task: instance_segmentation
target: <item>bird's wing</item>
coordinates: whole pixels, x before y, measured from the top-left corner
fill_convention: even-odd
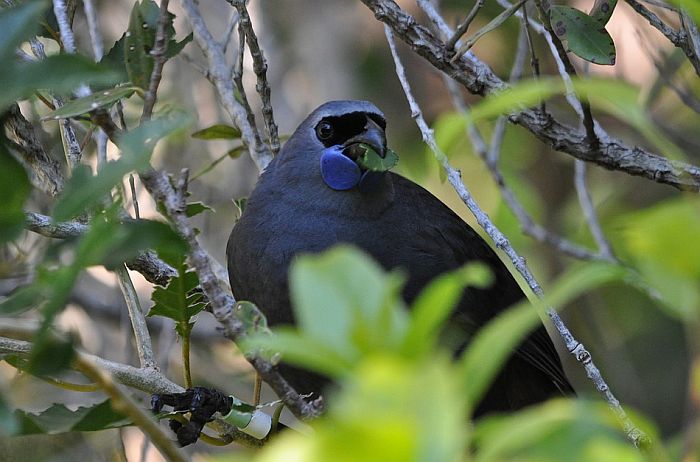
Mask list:
[[[419,213],[425,218],[413,245],[417,252],[421,252],[426,260],[442,260],[442,265],[456,268],[473,261],[483,261],[493,272],[494,282],[490,288],[482,289],[468,288],[455,314],[455,320],[471,331],[487,322],[502,311],[523,299],[524,295],[517,282],[497,255],[479,235],[455,213],[425,189],[397,175],[394,179],[397,190],[397,199],[403,196],[406,200],[399,200],[405,210],[401,211],[404,216]],[[545,328],[541,325],[527,337],[514,354],[547,375],[563,394],[572,394],[573,390],[566,377],[558,354]],[[416,211],[407,210],[411,207],[421,207]]]

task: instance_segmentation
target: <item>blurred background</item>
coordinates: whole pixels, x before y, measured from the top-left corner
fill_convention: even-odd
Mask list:
[[[475,222],[448,183],[442,183],[437,164],[421,139],[396,76],[381,24],[361,2],[345,0],[253,0],[248,7],[268,63],[273,105],[280,133],[288,135],[318,104],[335,99],[365,99],[375,102],[387,115],[389,146],[400,155],[399,172],[426,187],[470,223]],[[688,374],[696,334],[688,317],[628,286],[615,285],[590,293],[561,312],[575,336],[587,346],[616,396],[626,406],[640,411],[656,421],[665,437],[671,438],[683,428],[685,412],[689,409]],[[588,183],[602,226],[618,257],[638,270],[644,263],[638,255],[657,252],[673,258],[692,259],[700,253],[696,222],[675,221],[673,210],[683,215],[687,198],[675,189],[647,180],[589,165]],[[442,146],[479,203],[525,257],[544,286],[576,261],[524,235],[463,130],[454,131],[451,101],[440,74],[401,44],[399,48],[415,94]],[[615,42],[618,54],[615,66],[586,66],[579,60],[576,65],[590,74],[624,80],[639,87],[646,110],[663,132],[685,150],[688,163],[700,164],[700,133],[697,114],[681,104],[653,63],[652,56],[669,68],[677,53],[667,40],[632,11],[624,1],[619,3],[607,28]],[[500,164],[507,181],[533,218],[541,225],[576,242],[593,246],[573,185],[574,161],[569,155],[552,151],[522,128],[508,124]],[[158,149],[154,162],[171,173],[187,167],[194,178],[190,188],[193,200],[201,200],[215,210],[195,217],[200,237],[209,253],[225,265],[225,242],[238,213],[234,200],[247,196],[256,182],[257,170],[248,155],[225,159],[208,172],[197,176],[237,143],[196,140],[186,133]],[[129,324],[114,274],[94,267],[83,276],[59,322],[77,332],[86,350],[116,361],[137,364]],[[0,452],[13,460],[74,460],[75,455],[90,454],[89,460],[111,460],[118,431],[130,461],[159,460],[159,454],[146,444],[137,428],[88,434],[0,439]],[[189,133],[219,123],[231,123],[210,83],[201,74],[205,59],[194,41],[166,65],[158,103],[187,108],[197,119]],[[253,373],[232,344],[221,337],[210,314],[201,312],[195,328],[192,367],[194,383],[213,386],[251,401]],[[39,411],[56,401],[81,404],[100,401],[98,395],[69,393],[22,375],[2,362],[0,369],[2,387],[14,405]],[[508,79],[517,40],[519,23],[513,18],[481,39],[472,50],[503,79]],[[3,257],[1,289],[6,292],[29,276],[47,240],[29,232]],[[159,362],[173,381],[180,381],[180,350],[172,325],[163,319],[151,320]],[[106,50],[126,31],[133,1],[97,1]],[[200,0],[199,5],[216,37],[225,33],[233,11],[229,4],[219,0]],[[596,116],[611,134],[631,145],[645,145],[645,139],[627,125],[594,110]],[[581,395],[596,394],[582,368],[561,349],[570,380]],[[440,5],[452,26],[464,17],[473,2],[444,0]],[[556,74],[555,66],[541,35],[533,36],[543,74]],[[56,123],[36,124],[56,157],[62,156]],[[89,54],[90,44],[81,7],[77,9],[74,28],[79,49]],[[487,2],[472,26],[475,31],[503,10],[494,2]],[[136,183],[141,216],[157,216],[149,195]],[[547,107],[573,126],[577,116],[559,99]],[[171,4],[179,39],[191,32],[176,1]],[[250,101],[259,109],[251,63],[246,59],[245,79]],[[674,71],[673,78],[684,80],[697,92],[698,82],[687,63]],[[151,284],[132,272],[144,306],[150,306]],[[51,201],[36,191],[28,209],[48,214]],[[399,2],[424,25],[431,25],[411,0]],[[668,246],[661,248],[644,240],[645,233],[661,233]],[[39,114],[37,105],[28,101],[21,106],[26,116]],[[592,1],[565,2],[587,12]],[[190,452],[211,451],[210,447],[199,443]],[[487,136],[493,123],[479,126]],[[16,319],[0,319],[2,324],[21,323]],[[126,117],[136,115],[125,102]],[[262,399],[270,401],[275,396],[267,391]],[[480,99],[468,95],[466,100],[475,103]]]

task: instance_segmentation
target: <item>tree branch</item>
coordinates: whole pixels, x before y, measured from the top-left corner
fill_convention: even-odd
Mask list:
[[[236,125],[241,130],[243,142],[249,150],[251,156],[260,171],[264,170],[268,163],[272,160],[273,154],[265,144],[257,141],[259,133],[256,140],[256,130],[248,121],[245,108],[236,100],[233,83],[231,79],[222,46],[215,40],[205,23],[194,0],[181,0],[182,5],[189,22],[193,29],[195,39],[200,47],[204,52],[208,60],[209,75],[216,87],[224,107]]]
[[[385,24],[384,29],[395,64],[397,76],[403,88],[410,107],[412,116],[419,128],[425,143],[429,146],[447,174],[448,180],[467,207],[480,225],[493,241],[496,246],[507,254],[516,269],[523,277],[535,295],[541,300],[544,296],[544,292],[527,265],[524,258],[517,253],[507,238],[494,224],[473,198],[461,179],[461,173],[450,165],[446,156],[438,146],[433,133],[423,118],[421,109],[412,93],[404,68],[397,53],[391,28]],[[603,397],[621,421],[630,440],[638,447],[646,437],[642,431],[635,427],[611,391],[593,362],[590,354],[581,343],[575,339],[556,311],[549,307],[547,314],[564,341],[569,352],[575,356],[577,360],[583,364],[588,376],[592,380]]]
[[[585,161],[591,162],[606,168],[625,172],[684,190],[700,191],[700,167],[682,162],[670,160],[637,147],[631,147],[609,136],[599,136],[600,143],[597,149],[590,149],[585,133],[558,122],[535,109],[529,109],[509,115],[509,120],[524,127],[549,146]],[[439,70],[454,79],[472,93],[482,95],[499,92],[507,88],[507,84],[497,77],[490,68],[471,53],[467,53],[454,63],[450,63],[451,56],[443,43],[391,0],[361,0],[364,4],[374,12],[376,18],[391,27],[394,33],[416,53],[424,58]]]

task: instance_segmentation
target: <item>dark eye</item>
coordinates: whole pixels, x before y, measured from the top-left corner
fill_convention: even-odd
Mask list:
[[[317,135],[319,139],[325,141],[329,139],[333,136],[334,131],[332,125],[326,121],[322,121],[317,125],[316,129]]]

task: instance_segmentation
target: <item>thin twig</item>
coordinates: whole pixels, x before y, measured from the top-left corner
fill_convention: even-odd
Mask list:
[[[65,239],[77,237],[87,232],[89,225],[74,221],[54,223],[51,217],[33,212],[25,212],[25,227],[29,230],[46,237],[61,239]],[[137,257],[126,263],[129,268],[142,274],[149,282],[163,286],[166,286],[169,280],[173,277],[177,275],[177,271],[172,267],[160,259],[151,251],[145,251],[140,253]]]
[[[100,28],[99,20],[93,0],[83,0],[83,5],[86,18],[88,25],[88,29],[91,40],[93,51],[94,60],[97,62],[101,61],[104,54],[104,49],[101,31]]]
[[[454,50],[457,42],[468,30],[469,26],[476,16],[484,4],[484,0],[477,0],[474,4],[472,8],[463,22],[459,24],[453,35],[447,40],[446,45],[447,50]]]
[[[583,211],[588,227],[592,234],[599,250],[600,255],[606,260],[612,262],[618,261],[615,257],[611,246],[604,234],[596,213],[591,196],[586,184],[586,163],[576,159],[575,166],[574,183],[580,205]]]
[[[246,34],[239,21],[238,32],[239,42],[235,61],[233,67],[232,77],[238,91],[240,103],[244,110],[248,122],[253,129],[255,140],[258,145],[263,145],[262,139],[256,123],[255,115],[250,105],[247,95],[243,80],[244,61],[246,42]]]
[[[521,125],[546,144],[556,150],[609,169],[622,171],[631,175],[641,176],[656,182],[670,185],[681,190],[700,191],[700,167],[683,162],[671,160],[636,146],[628,146],[624,142],[597,131],[600,144],[597,149],[591,149],[586,134],[534,109],[527,109],[509,115],[509,121]],[[411,47],[414,52],[425,59],[437,69],[447,74],[473,94],[482,95],[501,92],[508,87],[488,66],[469,52],[453,63],[449,62],[451,55],[446,52],[443,42],[398,6],[395,2],[388,0],[361,0],[374,14],[377,19],[389,25],[397,36]],[[443,18],[437,19],[449,30]],[[428,0],[418,0],[422,3],[429,4]]]
[[[155,368],[156,364],[150,336],[143,311],[141,308],[140,302],[132,281],[126,268],[123,264],[115,269],[121,291],[127,306],[136,345],[141,368]]]
[[[65,51],[70,54],[75,54],[77,51],[73,32],[71,28],[71,22],[69,18],[66,2],[63,0],[53,0],[53,9],[58,25],[62,44]],[[87,96],[91,93],[89,88],[83,84],[76,89],[76,95],[79,97],[83,97]]]
[[[461,179],[461,173],[450,165],[446,156],[438,146],[433,133],[423,118],[421,110],[413,95],[404,70],[396,49],[391,28],[386,24],[384,29],[394,61],[397,76],[403,88],[410,107],[412,116],[419,128],[425,143],[429,146],[447,174],[448,180],[462,200],[468,207],[480,226],[485,230],[496,246],[507,254],[516,269],[523,277],[535,295],[540,299],[544,297],[544,292],[527,265],[524,258],[517,253],[507,238],[494,224],[473,198]],[[581,343],[576,340],[556,312],[550,308],[547,313],[555,327],[563,339],[567,348],[585,367],[587,374],[608,404],[620,419],[629,438],[638,446],[642,440],[646,438],[643,432],[634,426],[602,377],[599,371],[593,362],[590,354]]]
[[[144,104],[141,118],[141,122],[150,119],[154,108],[157,96],[157,92],[161,79],[164,65],[167,60],[167,48],[168,42],[167,31],[167,27],[169,19],[169,14],[168,10],[169,0],[161,0],[158,19],[156,27],[156,34],[153,48],[150,53],[154,61],[153,69],[150,77],[148,89],[144,98]]]
[[[230,4],[236,8],[239,14],[239,28],[243,29],[253,63],[253,70],[257,78],[256,90],[260,96],[262,103],[262,112],[266,127],[268,131],[270,146],[272,153],[276,155],[279,151],[280,147],[280,143],[277,125],[275,121],[271,101],[271,90],[267,78],[267,63],[263,53],[259,45],[258,40],[252,25],[251,19],[248,13],[245,0],[228,0]],[[243,47],[243,42],[240,42],[238,46]]]
[[[193,30],[195,39],[200,47],[204,52],[208,60],[209,74],[221,98],[222,104],[236,125],[241,130],[243,143],[248,147],[251,156],[259,170],[263,171],[272,159],[273,155],[269,148],[263,143],[257,141],[260,137],[255,128],[248,121],[246,111],[242,105],[236,100],[233,82],[231,80],[223,49],[216,41],[207,27],[194,0],[181,0],[185,14]]]

